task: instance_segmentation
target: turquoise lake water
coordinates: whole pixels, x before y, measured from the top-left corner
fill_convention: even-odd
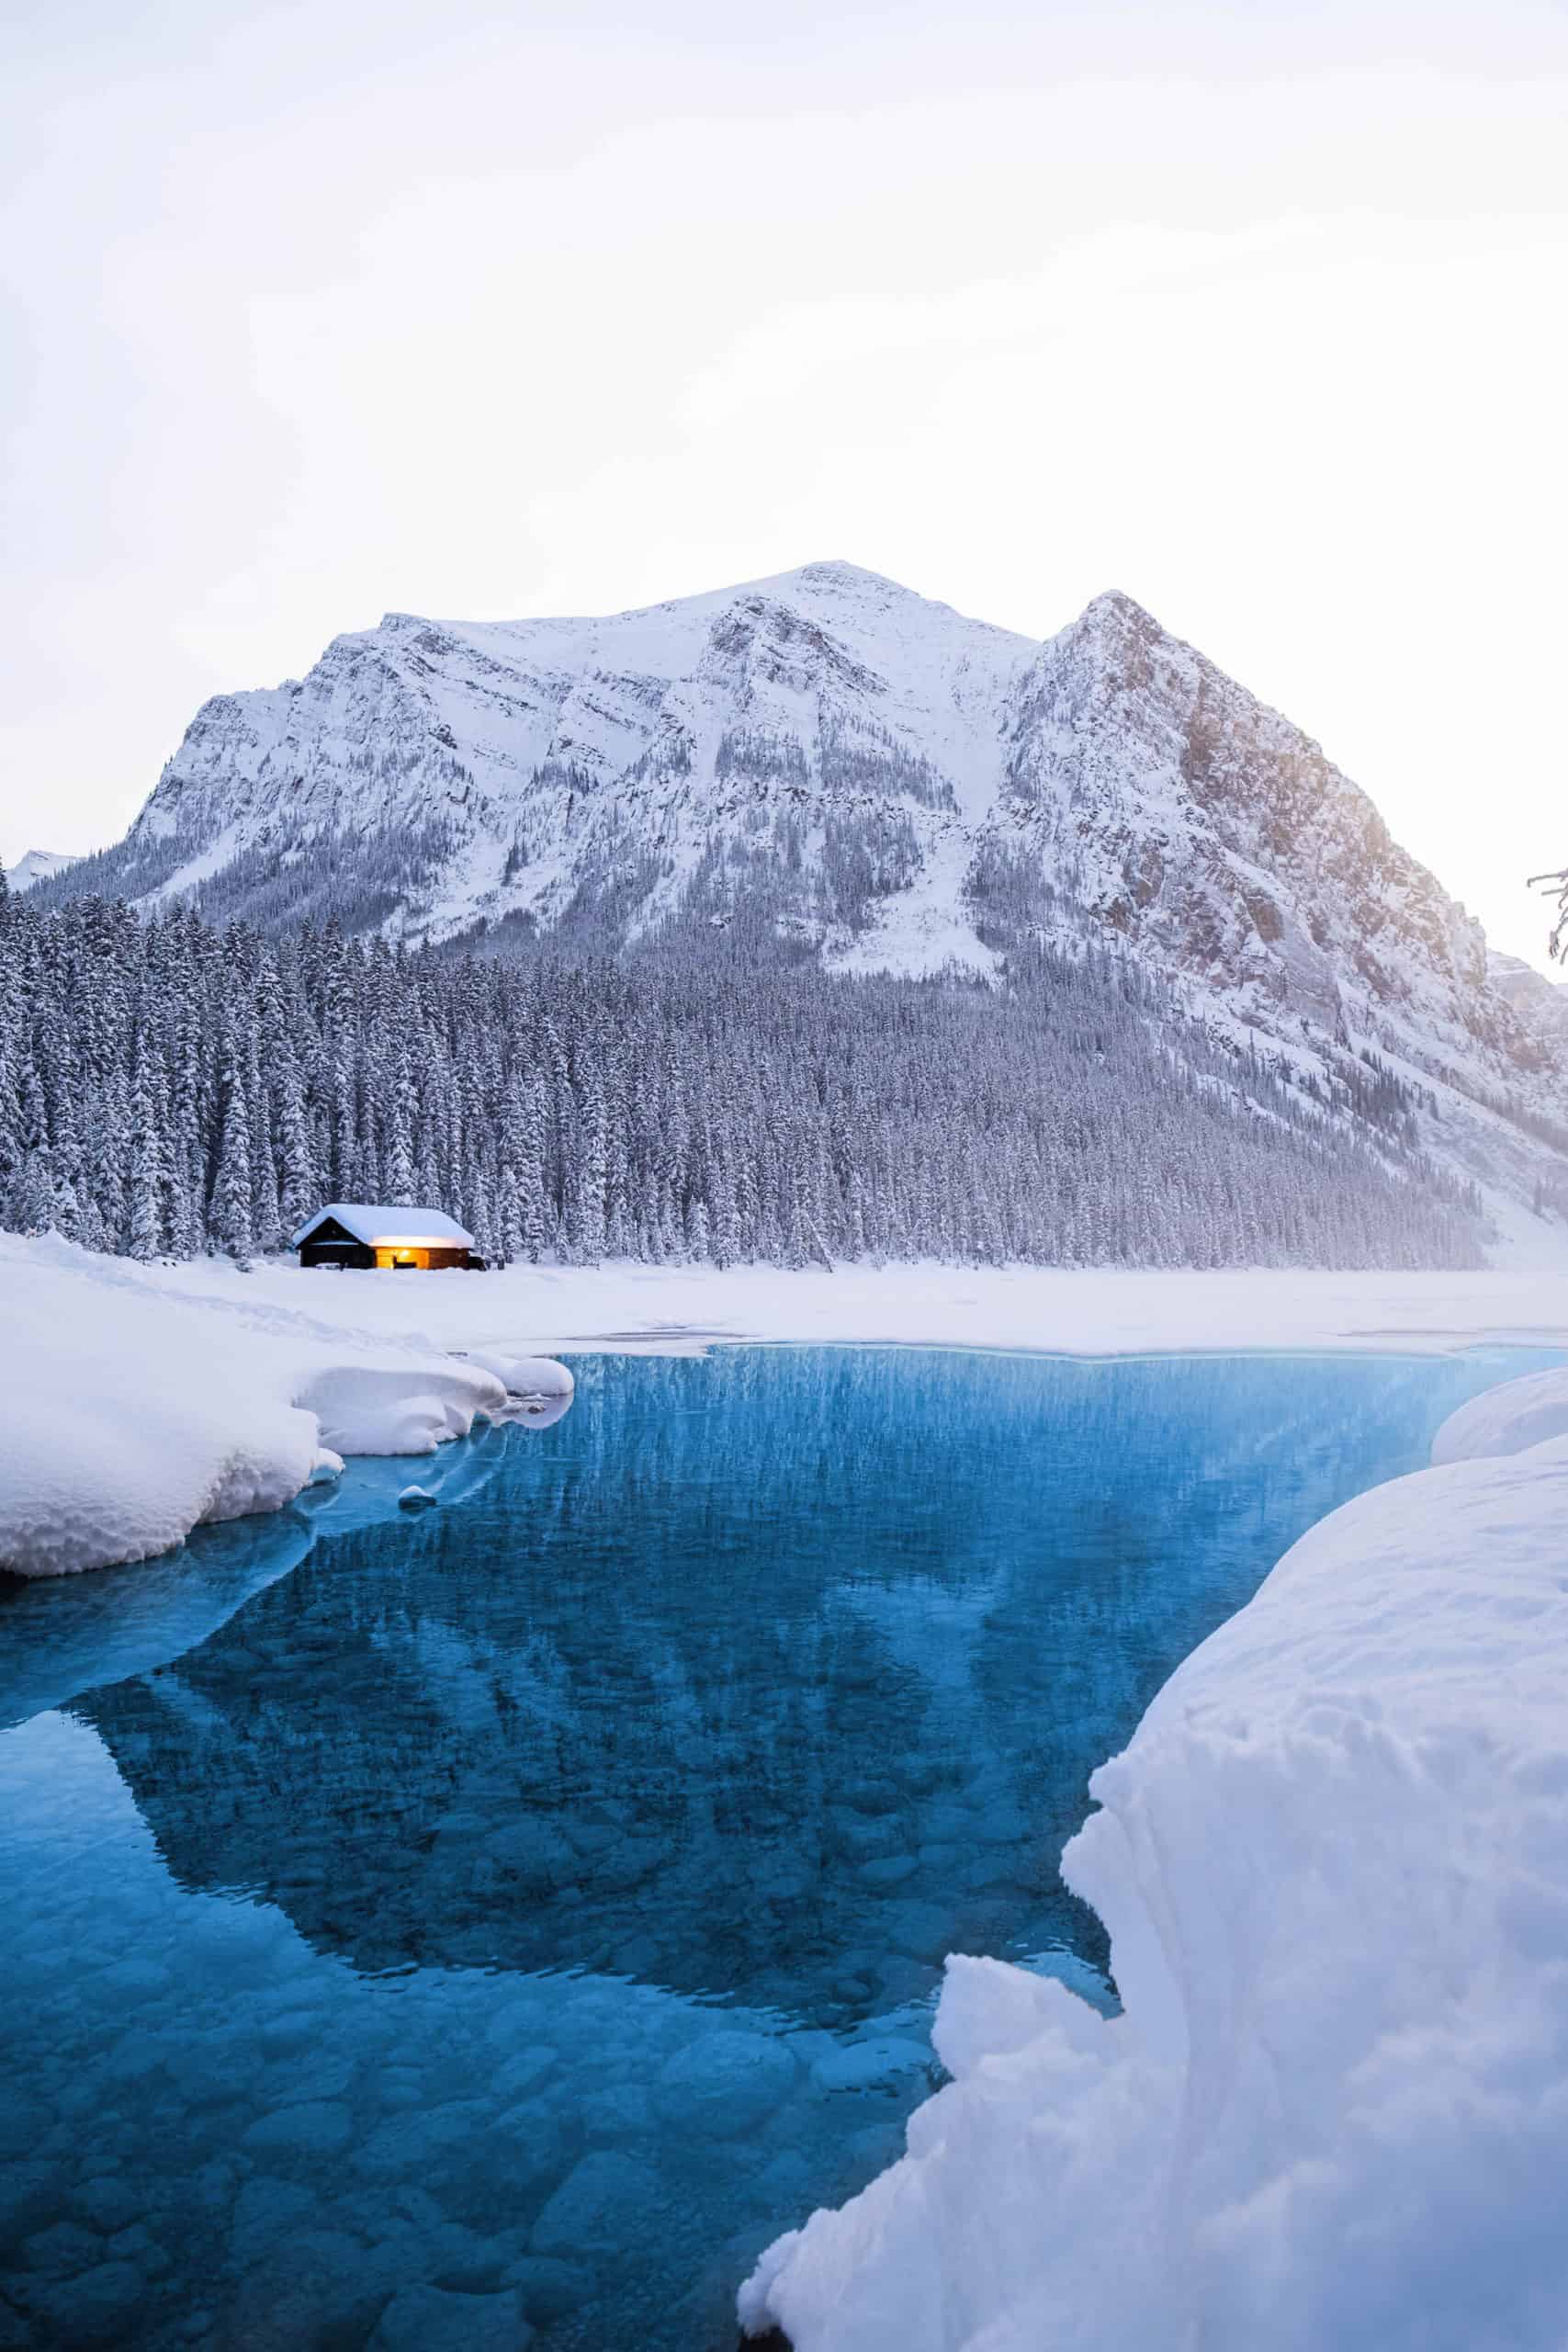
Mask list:
[[[1099,1924],[1060,1885],[1058,1855],[1089,1808],[1086,1784],[1179,1661],[1249,1597],[1282,1549],[1328,1508],[1422,1462],[1439,1420],[1476,1390],[1557,1358],[1500,1351],[1440,1360],[1246,1356],[1094,1363],[920,1349],[741,1349],[698,1360],[580,1357],[576,1408],[554,1427],[492,1430],[424,1464],[363,1463],[289,1512],[207,1532],[164,1561],[39,1586],[0,1582],[0,2349],[209,2346],[243,2352],[730,2352],[734,2288],[769,2238],[858,2188],[898,2152],[907,2112],[939,2079],[928,2039],[942,1954],[983,1951],[1051,1968],[1111,2005]],[[415,1515],[395,1500],[412,1476],[438,1498]]]

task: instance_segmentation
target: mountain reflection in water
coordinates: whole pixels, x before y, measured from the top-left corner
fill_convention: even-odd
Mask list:
[[[184,1883],[254,1888],[280,1903],[308,1939],[371,1970],[414,1962],[606,1969],[838,2022],[928,1987],[946,1950],[1030,1951],[1061,1940],[1103,1958],[1097,1927],[1058,1883],[1059,1848],[1085,1812],[1088,1770],[1122,1743],[1169,1668],[1249,1593],[1273,1555],[1332,1498],[1418,1457],[1451,1366],[1179,1360],[1108,1366],[956,1353],[844,1350],[586,1363],[572,1424],[549,1435],[501,1430],[443,1455],[445,1508],[409,1524],[334,1528],[323,1511],[310,1555],[170,1674],[117,1684],[86,1705]]]

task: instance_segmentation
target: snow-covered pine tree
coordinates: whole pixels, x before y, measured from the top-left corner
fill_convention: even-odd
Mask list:
[[[218,1086],[220,1127],[216,1175],[209,1215],[209,1232],[216,1249],[236,1258],[247,1258],[254,1249],[253,1175],[251,1151],[252,1106],[247,1097],[245,1036],[240,1012],[231,1004],[225,1009]]]
[[[171,1161],[168,1108],[149,1046],[140,1063],[131,1096],[126,1250],[129,1255],[144,1262],[158,1259],[170,1245],[170,1223],[168,1215]]]

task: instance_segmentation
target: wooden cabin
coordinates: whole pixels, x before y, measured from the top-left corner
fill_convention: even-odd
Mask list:
[[[485,1261],[475,1253],[473,1237],[443,1212],[417,1208],[333,1203],[321,1210],[294,1234],[289,1246],[299,1251],[300,1266],[398,1271],[430,1271],[448,1268],[482,1269]]]

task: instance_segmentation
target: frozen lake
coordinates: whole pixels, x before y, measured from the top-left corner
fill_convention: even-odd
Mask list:
[[[917,1349],[725,1350],[710,1359],[580,1358],[576,1408],[552,1428],[492,1430],[424,1465],[355,1463],[330,1500],[206,1533],[162,1564],[0,1590],[0,1888],[6,1991],[0,2030],[0,2351],[69,2345],[442,2352],[536,2344],[572,2352],[729,2352],[734,2288],[762,2245],[892,2159],[909,2108],[937,2081],[926,2029],[942,1956],[955,1948],[1032,1960],[1107,2001],[1102,1937],[1055,1872],[1094,1766],[1123,1743],[1157,1687],[1314,1520],[1368,1484],[1421,1466],[1438,1423],[1477,1389],[1557,1358],[1498,1350],[1447,1358],[1203,1357],[1095,1362]],[[434,1510],[395,1508],[411,1476],[438,1492]]]

